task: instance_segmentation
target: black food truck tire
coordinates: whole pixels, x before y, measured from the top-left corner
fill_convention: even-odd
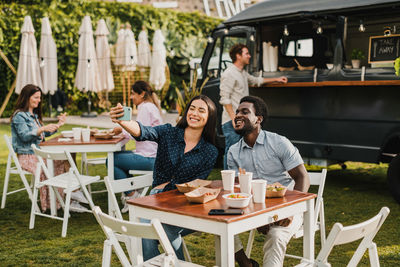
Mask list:
[[[389,188],[389,190],[397,202],[400,203],[400,154],[399,154],[394,158],[393,158],[389,165],[389,167],[387,173],[387,180]]]

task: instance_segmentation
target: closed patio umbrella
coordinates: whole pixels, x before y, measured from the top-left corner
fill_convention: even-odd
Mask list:
[[[138,60],[137,53],[137,48],[136,43],[135,36],[133,32],[129,23],[126,24],[126,25],[124,41],[124,53],[123,70],[126,71],[135,71]]]
[[[165,38],[160,30],[156,30],[154,34],[153,41],[153,48],[152,59],[150,69],[150,75],[149,80],[152,85],[153,83],[155,90],[161,90],[166,81],[165,70],[166,64],[166,49],[164,45]]]
[[[40,75],[40,69],[39,65],[36,40],[34,34],[34,29],[31,18],[30,16],[26,16],[21,30],[22,36],[20,48],[20,53],[19,57],[15,93],[19,94],[24,86],[28,84],[33,84],[42,88],[42,81]]]
[[[52,36],[52,31],[50,25],[49,18],[46,17],[42,19],[41,35],[39,55],[41,73],[42,83],[43,84],[42,89],[43,93],[47,94],[48,91],[53,96],[57,89],[57,81],[58,77],[57,68],[57,56],[56,45],[54,40]]]
[[[98,66],[100,77],[100,90],[106,91],[106,106],[109,106],[108,96],[108,92],[114,89],[114,83],[110,59],[110,49],[107,36],[110,35],[106,25],[104,19],[99,19],[95,34],[96,36],[96,53],[98,62]]]
[[[114,83],[111,66],[110,57],[110,47],[108,42],[108,38],[109,32],[106,25],[104,19],[99,19],[95,34],[96,36],[96,50],[97,60],[100,76],[100,90],[110,91],[114,89]]]
[[[124,46],[125,30],[125,26],[123,23],[120,27],[120,29],[117,34],[118,35],[116,44],[115,45],[115,57],[114,64],[117,66],[121,66],[123,65],[124,57]]]
[[[131,72],[136,70],[137,60],[138,60],[137,55],[137,48],[136,43],[135,36],[133,32],[129,23],[126,23],[125,35],[124,42],[124,60],[122,68],[122,71],[127,72],[126,74],[127,78],[127,102],[129,107],[130,105],[130,101],[131,101],[130,97],[131,77]],[[124,102],[125,104],[125,89],[123,92]]]
[[[75,82],[75,86],[80,90],[84,92],[88,92],[89,99],[88,100],[88,113],[82,115],[85,116],[93,117],[97,115],[90,112],[91,107],[90,92],[99,92],[101,89],[100,82],[100,78],[98,68],[92,28],[90,16],[85,16],[82,22],[82,24],[79,30],[79,36],[78,62]]]
[[[144,30],[142,30],[139,35],[138,38],[138,66],[145,67],[149,67],[151,62],[151,54],[150,45],[148,39],[147,32]]]

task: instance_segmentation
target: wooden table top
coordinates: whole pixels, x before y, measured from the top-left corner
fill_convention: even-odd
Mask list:
[[[282,198],[267,198],[264,204],[257,204],[250,201],[249,206],[244,209],[244,215],[208,215],[209,209],[227,209],[228,207],[221,196],[231,192],[222,190],[216,199],[204,204],[189,203],[185,196],[177,190],[173,190],[140,198],[130,199],[128,203],[136,206],[185,215],[228,223],[240,220],[260,214],[278,209],[283,207],[314,198],[316,198],[316,195],[311,193],[305,193],[298,191],[293,191],[287,190],[286,195]],[[212,182],[211,187],[214,188],[222,188],[222,180],[217,180]],[[234,190],[239,192],[238,187]]]
[[[82,139],[77,141],[70,137],[71,141],[59,141],[59,139],[64,137],[61,136],[61,135],[41,143],[40,144],[41,147],[44,146],[73,145],[83,145],[110,144],[116,144],[125,139],[123,135],[116,136],[110,139],[97,139],[92,136],[91,135],[90,142],[83,142]]]

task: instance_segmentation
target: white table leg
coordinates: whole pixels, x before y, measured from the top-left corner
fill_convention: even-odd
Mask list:
[[[312,262],[314,261],[314,238],[315,234],[314,215],[314,199],[311,199],[306,202],[307,204],[307,210],[304,214],[304,226],[303,247],[303,257],[308,260]]]
[[[215,243],[215,256],[216,266],[221,266],[221,240],[220,236],[216,235],[214,235]]]
[[[221,246],[220,255],[221,262],[219,266],[224,267],[233,267],[235,266],[234,253],[234,235],[230,233],[229,234],[229,230],[220,236],[220,248]]]
[[[108,152],[107,155],[108,158],[107,163],[107,175],[110,181],[114,180],[114,152]],[[111,205],[112,207],[111,201],[111,197],[113,196],[108,195],[108,214],[111,214]]]
[[[53,190],[49,187],[48,187],[50,202],[50,209],[51,215],[55,216],[57,215],[56,200],[55,194]],[[47,159],[47,166],[50,173],[50,175],[54,177],[54,167],[53,160]]]

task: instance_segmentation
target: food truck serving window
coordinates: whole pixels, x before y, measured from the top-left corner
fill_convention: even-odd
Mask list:
[[[312,57],[314,52],[313,49],[313,39],[311,38],[308,38],[304,39],[293,39],[289,40],[289,39],[284,40],[282,39],[280,40],[282,49],[282,54],[286,56],[299,57]]]

